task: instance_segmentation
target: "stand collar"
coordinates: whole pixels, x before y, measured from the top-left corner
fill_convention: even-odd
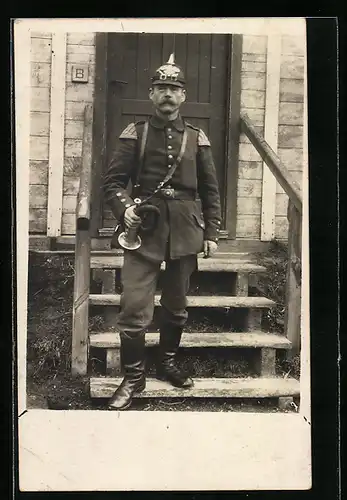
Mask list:
[[[163,129],[167,126],[171,126],[175,128],[177,130],[181,132],[184,130],[184,122],[180,114],[179,114],[176,119],[172,121],[166,122],[156,115],[152,115],[150,119],[150,124],[156,128]]]

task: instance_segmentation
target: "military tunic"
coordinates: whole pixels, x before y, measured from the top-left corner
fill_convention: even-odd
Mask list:
[[[159,207],[160,215],[157,227],[153,234],[142,236],[142,245],[136,252],[152,261],[161,261],[166,258],[175,259],[201,252],[203,248],[203,240],[218,241],[221,221],[221,213],[218,183],[210,143],[203,131],[184,121],[181,116],[167,124],[154,114],[149,121],[148,134],[140,179],[140,197],[144,198],[152,193],[173,165],[180,151],[185,126],[187,131],[187,143],[183,157],[170,182],[170,187],[185,195],[174,199],[152,198],[151,203]],[[139,151],[144,122],[131,123],[121,134],[118,147],[112,155],[108,170],[105,176],[104,187],[105,198],[117,220],[122,222],[125,210],[135,203],[127,191],[129,181],[135,182],[138,165]]]

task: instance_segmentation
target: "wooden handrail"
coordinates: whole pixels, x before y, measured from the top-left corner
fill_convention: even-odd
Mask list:
[[[258,133],[247,114],[243,113],[241,115],[241,131],[246,135],[269,168],[270,170],[296,207],[300,214],[302,214],[302,195],[301,188],[293,178],[287,168],[282,163],[278,157],[263,137]]]
[[[302,211],[302,194],[300,186],[295,182],[287,168],[283,165],[278,157],[263,137],[257,131],[247,114],[243,113],[240,118],[240,131],[246,135],[260,155],[263,160],[284,190],[289,197],[287,217],[289,222],[288,239],[288,260],[286,281],[285,318],[285,331],[287,338],[292,342],[292,349],[287,352],[288,357],[299,353],[300,345],[301,289],[301,251]]]
[[[93,108],[91,104],[87,104],[84,113],[84,128],[82,148],[82,167],[80,177],[80,182],[77,200],[76,217],[77,229],[89,229],[90,221],[90,210],[91,188],[91,178],[92,156],[92,136],[93,114]]]
[[[72,344],[72,348],[71,371],[73,375],[84,375],[87,373],[88,359],[88,342],[89,302],[90,280],[90,262],[91,240],[89,229],[90,225],[90,218],[92,155],[92,138],[93,110],[92,105],[88,104],[85,108],[84,119],[84,127],[82,153],[82,167],[80,175],[80,183],[76,208],[76,227],[75,250],[75,267],[73,309]]]

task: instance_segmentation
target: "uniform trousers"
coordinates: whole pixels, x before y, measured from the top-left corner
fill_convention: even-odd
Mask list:
[[[152,322],[154,310],[154,299],[161,266],[161,262],[152,262],[135,252],[124,250],[124,261],[121,273],[122,290],[120,302],[120,311],[117,322],[120,333],[131,338],[137,338],[147,329]],[[186,309],[187,303],[186,295],[189,289],[191,275],[197,268],[197,255],[193,254],[172,260],[168,258],[165,261],[165,267],[162,291],[160,303],[162,307],[162,324],[183,327],[187,320],[188,314]]]

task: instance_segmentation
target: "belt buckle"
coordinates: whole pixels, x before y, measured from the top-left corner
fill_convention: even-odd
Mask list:
[[[164,196],[167,198],[174,198],[174,189],[172,188],[163,188],[162,193],[163,191]]]

